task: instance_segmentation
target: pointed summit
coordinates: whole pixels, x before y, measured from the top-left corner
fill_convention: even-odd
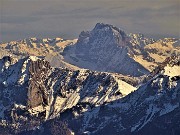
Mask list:
[[[107,29],[111,30],[115,30],[119,32],[121,31],[123,31],[118,28],[110,24],[101,23],[97,23],[94,28],[93,30],[102,29],[104,29],[109,30]]]
[[[112,25],[108,24],[101,23],[97,23],[93,29],[92,31],[82,31],[79,36],[77,47],[82,47],[81,44],[85,47],[87,43],[88,45],[90,40],[91,44],[93,42],[98,42],[98,45],[101,46],[111,45],[112,46],[124,46],[126,42],[128,39],[128,37],[124,31]]]
[[[95,29],[102,29],[106,27],[113,27],[113,25],[102,23],[97,23],[94,28]]]
[[[93,70],[111,72],[117,72],[126,75],[140,76],[148,72],[144,67],[132,59],[129,55],[128,49],[129,47],[129,38],[124,31],[112,25],[101,23],[97,23],[93,30],[85,32],[84,30],[79,36],[78,42],[75,45],[74,51],[75,51],[73,55],[65,57],[65,59],[70,62],[69,63],[80,66],[81,67]]]
[[[118,28],[112,25],[108,24],[101,23],[97,23],[93,30],[92,31],[92,32],[99,33],[103,33],[103,35],[108,35],[115,39],[119,42],[120,41],[125,41],[125,40],[127,37],[126,33],[122,30],[121,30]]]

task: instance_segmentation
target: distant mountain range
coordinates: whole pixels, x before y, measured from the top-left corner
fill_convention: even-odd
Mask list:
[[[180,134],[180,94],[180,50],[179,39],[172,38],[168,38],[156,40],[147,38],[142,34],[127,34],[122,30],[108,24],[98,23],[92,31],[81,32],[78,39],[71,40],[67,40],[60,38],[48,39],[29,38],[22,40],[5,43],[0,44],[0,134],[37,135],[55,135],[59,134],[68,135],[72,134],[83,135],[117,135],[121,134],[126,135],[140,135],[150,135],[152,134],[157,135],[161,134],[166,135],[176,135]]]
[[[74,46],[66,48],[64,52],[64,59],[69,62],[80,67],[86,68],[94,70],[112,72],[120,73],[125,75],[138,76],[146,74],[150,71],[160,63],[164,61],[165,59],[173,54],[180,54],[179,48],[172,45],[180,41],[178,40],[180,39],[168,38],[160,40],[149,39],[145,37],[141,34],[130,34],[128,35],[123,31],[111,25],[100,23],[98,23],[92,31],[82,32],[81,33],[76,44]]]
[[[17,41],[13,41],[8,43],[4,43],[0,45],[0,50],[7,51],[18,56],[26,56],[30,55],[37,56],[45,56],[46,60],[50,61],[51,65],[57,67],[66,67],[78,69],[78,67],[83,68],[99,71],[113,72],[122,74],[127,75],[136,76],[140,76],[145,74],[153,70],[158,64],[163,62],[166,58],[172,55],[180,55],[179,39],[172,38],[168,38],[156,40],[151,38],[147,38],[142,34],[127,34],[123,31],[109,24],[98,23],[93,30],[85,32],[85,31],[81,32],[78,39],[70,40],[65,40],[61,38],[45,39],[31,38]],[[0,57],[4,56],[2,53]]]

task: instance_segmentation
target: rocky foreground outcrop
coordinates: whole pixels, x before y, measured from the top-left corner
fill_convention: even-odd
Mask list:
[[[166,60],[159,68],[159,72],[156,72],[156,74],[151,73],[151,78],[141,85],[137,90],[122,98],[100,106],[96,106],[92,108],[86,103],[81,103],[66,111],[62,113],[60,118],[57,118],[54,120],[65,121],[68,123],[68,127],[74,132],[79,135],[84,135],[88,134],[93,135],[120,135],[118,134],[129,135],[131,134],[136,135],[157,135],[161,134],[166,135],[180,135],[180,71],[180,64],[179,66],[180,58],[178,57],[171,57]]]
[[[99,72],[95,72],[88,70],[84,70],[72,71],[68,69],[60,68],[54,68],[50,66],[49,62],[45,61],[43,58],[32,56],[27,57],[23,59],[15,59],[9,56],[1,58],[0,63],[0,111],[1,127],[11,129],[10,133],[21,133],[24,131],[30,131],[40,126],[44,122],[59,116],[63,112],[68,109],[81,103],[83,104],[87,104],[92,107],[99,106],[104,104],[121,98],[125,96],[136,89],[136,88],[112,75],[108,73]]]
[[[145,135],[156,134],[154,135],[162,134],[166,135],[173,134],[178,135],[180,132],[180,111],[179,107],[180,101],[180,74],[179,57],[172,57],[168,59],[148,76],[144,82],[140,84],[138,89],[117,78],[117,76],[108,73],[98,72],[87,70],[72,71],[68,69],[58,68],[51,67],[49,63],[42,58],[32,56],[18,60],[8,56],[7,56],[0,60],[0,134],[8,134],[31,135],[35,134],[44,135],[56,135],[60,134],[65,135],[69,135],[74,133],[79,135],[84,134],[100,135],[119,134],[129,135],[130,134],[138,135],[139,134]]]

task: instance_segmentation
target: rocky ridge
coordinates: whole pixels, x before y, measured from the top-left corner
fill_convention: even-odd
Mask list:
[[[56,117],[60,115],[60,113],[80,103],[87,103],[91,106],[97,106],[116,100],[125,96],[136,89],[136,88],[132,86],[112,75],[108,73],[89,71],[91,70],[84,70],[72,71],[68,69],[62,68],[55,68],[51,67],[49,63],[42,58],[34,56],[27,57],[22,59],[14,59],[11,57],[7,56],[0,59],[0,98],[1,96],[0,105],[0,112],[1,122],[5,124],[11,125],[16,131],[31,130],[36,127],[42,122]],[[28,121],[36,121],[33,127],[28,127]]]
[[[4,132],[14,134],[50,134],[57,133],[72,134],[73,132],[76,134],[90,134],[94,135],[109,134],[145,134],[153,134],[162,133],[166,135],[171,134],[176,134],[180,133],[179,121],[176,120],[180,117],[179,110],[179,93],[180,88],[179,57],[175,57],[167,58],[165,62],[160,65],[157,73],[155,69],[154,72],[150,73],[151,78],[148,79],[137,88],[134,87],[121,80],[119,80],[117,76],[109,73],[97,72],[86,70],[72,71],[68,69],[51,67],[49,63],[42,58],[33,56],[27,57],[23,59],[17,59],[7,56],[0,60],[0,71],[1,99],[0,103],[1,113],[0,111],[1,120],[0,129]],[[56,129],[57,126],[62,128],[62,130]]]
[[[7,56],[9,53],[9,56],[12,56],[18,58],[23,58],[29,56],[44,56],[46,60],[50,62],[51,66],[57,67],[61,66],[62,67],[68,67],[68,68],[77,70],[79,68],[63,61],[62,58],[62,56],[60,54],[64,49],[67,46],[72,45],[77,41],[76,39],[70,40],[68,40],[60,38],[56,38],[52,39],[48,38],[37,38],[33,37],[35,38],[29,38],[21,40],[8,42],[9,43],[4,43],[0,44],[0,48],[1,52],[0,54],[0,58],[3,58],[3,56]]]
[[[152,71],[168,57],[175,55],[176,56],[180,55],[179,46],[179,39],[171,38],[166,38],[157,40],[150,38],[145,37],[143,34],[127,34],[122,30],[112,25],[101,23],[97,23],[93,30],[89,31],[84,31],[80,34],[78,39],[71,40],[67,40],[60,38],[49,39],[49,38],[44,39],[34,38],[29,38],[17,41],[13,41],[6,43],[0,44],[1,54],[0,52],[0,57],[6,56],[8,54],[14,57],[20,58],[25,57],[29,55],[40,56],[45,56],[45,59],[50,62],[51,66],[58,67],[66,67],[72,70],[77,70],[81,68],[89,69],[93,70],[110,72],[133,76],[140,76],[148,73]]]
[[[142,34],[127,34],[122,30],[113,26],[108,24],[98,23],[92,31],[82,32],[79,36],[78,41],[74,40],[65,40],[60,38],[50,39],[44,39],[32,38],[0,44],[0,54],[2,58],[0,61],[0,134],[16,134],[20,135],[29,134],[49,135],[54,134],[62,134],[67,135],[74,134],[90,134],[94,135],[98,134],[122,134],[126,135],[135,134],[163,134],[167,135],[172,134],[180,134],[180,114],[179,106],[180,80],[180,64],[179,39],[172,38],[168,38],[156,40],[147,38]],[[109,71],[107,72],[99,72],[101,71]]]
[[[132,134],[134,135],[143,134],[149,135],[154,134],[163,134],[167,135],[172,134],[178,135],[180,132],[180,120],[179,122],[180,115],[180,111],[179,107],[180,103],[180,72],[174,76],[170,71],[174,72],[173,69],[174,67],[178,66],[178,71],[180,71],[179,61],[180,61],[179,57],[173,57],[168,60],[164,62],[164,66],[159,73],[155,74],[152,78],[145,83],[140,86],[137,90],[131,93],[123,98],[113,101],[104,105],[93,108],[91,108],[86,104],[80,104],[65,112],[61,114],[60,120],[66,120],[69,126],[69,128],[77,134],[88,134],[95,135],[112,134],[116,135],[121,134],[127,135]],[[173,70],[168,70],[171,68]],[[86,110],[85,112],[81,110]]]
[[[146,74],[150,72],[167,58],[173,55],[179,55],[180,53],[177,45],[174,44],[179,44],[179,39],[172,38],[168,38],[157,40],[151,38],[147,38],[142,34],[127,34],[122,30],[112,25],[102,23],[98,23],[92,31],[83,31],[79,36],[78,40],[76,44],[72,46],[68,46],[63,52],[64,60],[70,63],[78,66],[82,68],[86,68],[94,70],[112,72],[124,74],[124,75],[139,76]]]

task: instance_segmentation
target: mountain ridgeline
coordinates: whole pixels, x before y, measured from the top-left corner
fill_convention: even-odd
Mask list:
[[[61,38],[47,39],[32,38],[0,44],[0,135],[63,135],[117,135],[121,134],[126,135],[153,135],[157,135],[161,134],[166,135],[180,135],[180,129],[180,52],[179,39],[173,38],[166,38],[157,40],[145,37],[143,34],[127,34],[122,30],[112,25],[101,23],[97,23],[95,27],[90,31],[85,31],[81,32],[78,39],[70,40],[66,40]]]
[[[175,53],[179,55],[180,53],[178,49],[172,45],[180,40],[176,39],[166,39],[155,41],[157,40],[145,38],[143,34],[130,34],[128,35],[123,31],[113,26],[108,24],[98,23],[92,31],[82,32],[79,36],[77,43],[75,45],[71,46],[64,50],[64,59],[68,62],[83,68],[87,68],[93,70],[111,72],[119,73],[125,75],[136,76],[140,76],[148,73],[154,69],[159,63],[163,62],[166,58],[171,56],[171,54]]]
[[[120,80],[116,77],[108,73],[95,72],[88,70],[84,70],[72,71],[68,69],[60,68],[55,68],[51,67],[49,63],[43,59],[35,56],[32,56],[17,60],[10,57],[3,57],[0,61],[0,81],[1,91],[0,118],[3,120],[7,118],[6,124],[11,123],[17,125],[17,131],[22,126],[22,131],[25,125],[23,125],[28,119],[29,115],[36,118],[41,117],[38,121],[51,119],[59,116],[61,112],[65,111],[66,109],[71,108],[79,103],[87,103],[92,106],[101,105],[105,103],[110,102],[116,100],[125,96],[136,89],[136,88],[125,82]],[[9,117],[9,113],[11,114]]]

